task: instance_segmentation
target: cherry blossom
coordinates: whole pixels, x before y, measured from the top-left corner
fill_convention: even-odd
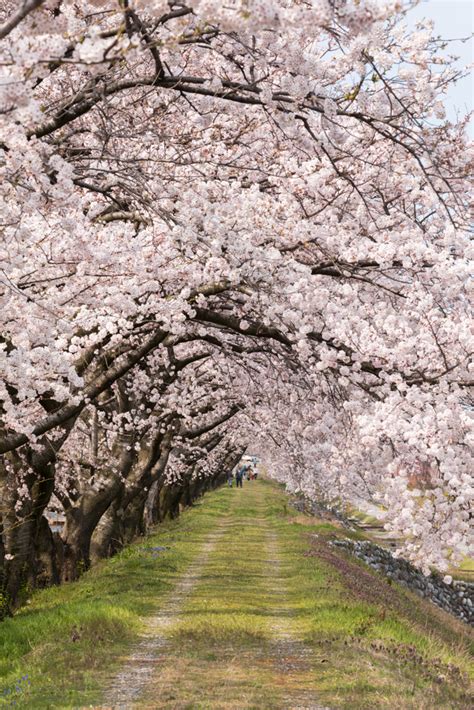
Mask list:
[[[113,552],[111,540],[125,542],[220,479],[248,448],[261,456],[269,472],[292,490],[333,501],[376,502],[385,510],[385,525],[405,542],[400,552],[424,567],[444,569],[472,550],[472,326],[470,307],[472,246],[468,210],[473,154],[465,133],[467,118],[452,124],[443,116],[445,90],[460,74],[427,22],[414,33],[406,29],[404,3],[342,0],[305,3],[288,0],[150,2],[128,0],[25,2],[3,3],[0,12],[0,221],[0,437],[1,561],[6,591],[13,601],[25,574],[33,583],[51,536],[44,513],[54,504],[65,510],[65,567],[56,575],[71,578],[94,558]]]

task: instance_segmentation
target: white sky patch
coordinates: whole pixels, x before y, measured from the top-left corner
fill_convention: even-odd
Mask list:
[[[474,31],[474,0],[420,0],[419,4],[407,14],[407,22],[414,27],[417,21],[424,18],[431,19],[434,23],[434,33],[451,42],[445,52],[459,56],[458,63],[460,67],[465,67],[474,61],[474,44],[472,35]],[[461,117],[474,110],[474,80],[472,70],[469,75],[462,79],[449,89],[446,100],[447,117],[453,121],[457,116]],[[474,122],[471,121],[470,134],[474,136]]]

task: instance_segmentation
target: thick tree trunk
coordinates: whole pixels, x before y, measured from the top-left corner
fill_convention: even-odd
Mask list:
[[[123,489],[121,495],[115,499],[101,522],[93,539],[92,550],[92,559],[99,559],[113,554],[130,542],[138,535],[146,532],[148,526],[145,511],[151,490],[156,490],[160,484],[168,459],[171,448],[173,432],[169,432],[164,437],[160,435],[140,457],[130,475],[127,487]]]
[[[144,516],[144,510],[147,496],[147,492],[142,490],[135,496],[126,507],[124,516],[122,520],[122,537],[124,545],[128,544],[134,540],[138,535],[143,535],[145,531]]]
[[[81,512],[75,509],[72,509],[66,513],[66,526],[62,537],[64,545],[64,554],[63,567],[61,571],[62,581],[71,581],[77,579],[90,565],[90,540],[93,528],[91,524],[87,525],[85,517]]]
[[[94,494],[82,495],[79,505],[71,506],[65,510],[66,523],[62,536],[64,547],[64,563],[61,576],[64,581],[70,581],[78,578],[83,572],[89,568],[91,563],[90,556],[91,541],[93,533],[102,517],[109,507],[123,485],[119,480],[114,480],[106,489]]]
[[[76,579],[91,565],[91,543],[93,535],[102,518],[113,504],[118,503],[124,494],[124,482],[136,460],[136,456],[133,446],[135,441],[134,432],[121,434],[116,440],[112,451],[120,476],[111,473],[107,470],[98,471],[106,482],[104,487],[97,491],[91,487],[87,488],[73,504],[66,500],[62,502],[65,509],[66,523],[62,538],[64,542],[64,566],[62,578],[66,580]]]
[[[43,517],[43,513],[51,497],[54,485],[54,464],[49,464],[44,467],[40,478],[39,472],[32,471],[22,478],[29,495],[19,499],[18,487],[12,475],[2,489],[2,505],[4,509],[2,539],[5,558],[3,572],[3,609],[8,613],[9,608],[15,608],[36,584],[39,573],[41,587],[49,573],[54,578],[53,546],[48,544],[47,539],[50,532],[47,522]]]
[[[181,488],[175,484],[165,484],[160,488],[158,503],[158,518],[160,522],[168,518],[175,518],[179,513],[179,501],[181,494]]]
[[[91,558],[91,563],[94,564],[101,559],[110,557],[123,548],[123,539],[121,536],[121,527],[120,523],[121,509],[121,500],[120,498],[113,501],[109,508],[102,517],[92,536],[90,552]]]
[[[36,584],[38,572],[42,584],[49,575],[55,577],[53,554],[49,528],[43,514],[51,498],[54,488],[56,455],[66,440],[75,422],[75,418],[71,418],[62,426],[54,440],[44,437],[37,442],[34,449],[27,445],[21,448],[19,452],[13,451],[0,457],[0,495],[3,511],[2,526],[2,542],[4,561],[2,574],[1,603],[4,615],[16,607]]]

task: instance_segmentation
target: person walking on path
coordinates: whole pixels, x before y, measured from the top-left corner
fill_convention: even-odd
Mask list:
[[[236,473],[236,487],[243,487],[243,478],[246,471],[246,467],[244,466],[240,466],[242,467],[239,467]]]

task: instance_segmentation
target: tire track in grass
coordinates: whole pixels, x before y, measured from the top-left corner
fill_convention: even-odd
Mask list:
[[[170,593],[158,613],[147,620],[147,626],[142,640],[129,657],[125,659],[126,665],[115,677],[106,695],[102,708],[113,708],[117,710],[128,710],[139,700],[155,673],[168,643],[167,630],[175,624],[187,599],[193,591],[201,577],[203,570],[207,565],[216,546],[224,534],[227,518],[223,518],[217,524],[215,529],[207,535],[206,539],[194,561],[188,566],[187,570]]]
[[[300,640],[294,630],[292,623],[295,613],[290,607],[288,590],[285,575],[283,571],[278,536],[274,529],[267,529],[266,536],[266,544],[268,556],[268,591],[273,601],[271,628],[274,662],[278,673],[287,678],[288,683],[292,685],[291,691],[282,698],[282,710],[331,710],[317,703],[316,693],[312,687],[315,678],[308,678],[314,665],[314,651]]]

